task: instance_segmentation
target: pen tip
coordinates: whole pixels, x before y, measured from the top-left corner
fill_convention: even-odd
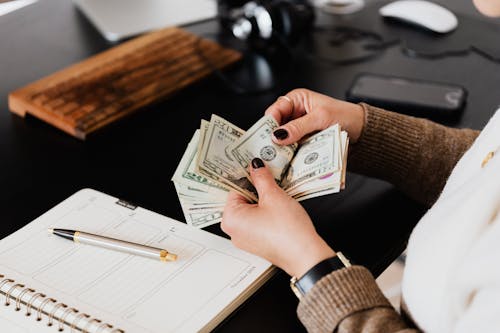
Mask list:
[[[48,232],[51,234],[53,234],[54,229],[52,228],[48,228]]]

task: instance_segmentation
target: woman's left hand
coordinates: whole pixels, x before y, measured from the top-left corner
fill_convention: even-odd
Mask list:
[[[301,277],[310,267],[327,258],[332,257],[336,254],[317,233],[308,214],[298,202],[289,196],[276,184],[272,175],[259,158],[253,160],[250,169],[252,181],[258,193],[259,201],[256,205],[248,203],[244,197],[234,191],[229,194],[224,210],[221,226],[222,230],[230,236],[233,243],[238,247],[268,260],[285,271],[292,276]]]

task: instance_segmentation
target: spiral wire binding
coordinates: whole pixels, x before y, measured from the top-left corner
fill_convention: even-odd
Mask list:
[[[6,279],[3,279],[0,283],[0,292],[2,288],[5,284],[6,284],[10,282],[15,282],[14,280],[5,278]],[[3,274],[0,278],[4,278]]]
[[[6,295],[6,298],[5,305],[8,306],[10,305],[10,300],[12,292],[18,287],[24,288],[25,286],[22,284],[14,284],[9,290]]]
[[[5,295],[5,299],[4,306],[10,306],[11,302],[15,301],[15,311],[21,311],[21,304],[26,305],[26,317],[31,316],[32,310],[36,310],[37,315],[35,320],[42,321],[44,314],[47,318],[47,326],[52,326],[56,320],[59,324],[58,331],[61,332],[65,330],[65,326],[69,328],[71,332],[91,333],[90,329],[93,325],[98,327],[96,333],[102,333],[106,332],[113,333],[125,333],[125,331],[114,327],[108,323],[103,323],[101,319],[93,318],[88,314],[79,312],[76,308],[70,307],[63,303],[53,298],[48,297],[44,294],[26,286],[21,283],[15,283],[15,280],[7,278],[2,274],[0,274],[0,294]],[[86,324],[80,329],[77,324],[86,319]],[[71,312],[74,316],[71,323],[66,320]],[[45,309],[49,303],[53,304],[50,313]],[[37,306],[35,306],[35,301],[40,298],[44,300]],[[65,309],[60,316],[56,316],[57,310]],[[28,294],[32,294],[28,301],[22,299]],[[11,284],[7,292],[2,289],[10,283]],[[18,295],[14,297],[14,293],[17,289],[21,289]]]
[[[46,296],[45,294],[41,293],[35,293],[30,299],[30,300],[27,305],[27,309],[26,316],[30,316],[31,315],[31,311],[32,305],[34,302],[38,297],[42,297],[42,298]]]
[[[85,313],[81,313],[77,316],[76,316],[71,325],[70,329],[72,333],[76,330],[77,324],[82,317],[89,318],[91,316]]]
[[[22,310],[21,309],[20,304],[21,304],[21,300],[24,295],[29,292],[31,293],[35,292],[35,290],[30,288],[25,288],[18,296],[16,299],[16,306],[15,310],[18,311]]]
[[[106,328],[104,327],[111,328],[112,326],[106,323],[103,323],[100,325],[99,326],[96,333],[101,333],[102,329]]]
[[[64,330],[64,326],[66,318],[70,312],[76,313],[80,312],[77,309],[73,308],[68,308],[59,319],[59,331],[63,331]]]
[[[51,298],[46,298],[41,304],[38,308],[37,315],[37,321],[41,321],[42,319],[42,313],[43,309],[48,302],[56,303],[57,302],[55,299]],[[50,320],[48,326],[52,326]]]
[[[89,328],[91,327],[94,322],[98,325],[100,322],[101,324],[101,320],[95,318],[91,318],[93,319],[87,321],[87,323],[82,332],[85,333],[89,332]]]

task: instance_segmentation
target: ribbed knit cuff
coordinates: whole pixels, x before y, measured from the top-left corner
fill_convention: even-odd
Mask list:
[[[422,134],[422,126],[419,119],[374,107],[364,103],[360,103],[365,112],[365,122],[362,133],[358,141],[349,148],[351,152],[349,157],[348,164],[350,170],[356,172],[397,183],[399,179],[404,179],[413,165],[421,143],[420,137]]]
[[[391,307],[391,305],[378,287],[372,274],[365,268],[361,266],[352,266],[350,267],[335,271],[329,274],[318,281],[299,303],[297,310],[298,317],[309,332],[332,332],[343,319],[356,312],[382,306],[383,307]]]
[[[422,134],[422,127],[418,120],[412,117],[407,116],[377,108],[364,103],[359,103],[365,111],[365,123],[360,137],[357,143],[352,146],[350,158],[348,164],[354,171],[384,179],[395,177],[404,177],[408,174],[408,170],[414,165],[414,158],[417,154],[421,141],[418,136]]]
[[[437,198],[441,192],[452,170],[465,151],[472,145],[479,132],[469,129],[460,129],[448,127],[429,120],[410,116],[388,111],[368,105],[364,103],[360,103],[365,112],[365,121],[363,130],[358,141],[349,147],[348,167],[350,171],[387,181],[391,183],[418,202],[430,206]],[[421,186],[424,179],[426,186]]]

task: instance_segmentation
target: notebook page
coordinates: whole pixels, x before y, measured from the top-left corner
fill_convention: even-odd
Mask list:
[[[64,313],[65,309],[54,309],[53,303],[45,303],[46,313],[54,312],[54,317],[65,316],[66,322],[85,326],[84,313],[129,332],[188,332],[199,331],[266,272],[273,271],[271,263],[236,248],[226,239],[141,208],[125,204],[117,204],[117,199],[93,190],[86,189],[80,191],[20,230],[0,241],[0,274],[39,291],[79,311]],[[46,229],[51,228],[75,229],[167,249],[179,256],[175,262],[165,262],[83,244],[78,244],[48,233]],[[12,295],[20,295],[21,287],[12,291]],[[0,316],[5,315],[12,320],[9,312],[1,311]],[[35,319],[25,320],[40,325]],[[35,300],[34,305],[40,304],[42,300]],[[97,330],[97,323],[89,325]],[[2,290],[12,286],[7,283]]]

